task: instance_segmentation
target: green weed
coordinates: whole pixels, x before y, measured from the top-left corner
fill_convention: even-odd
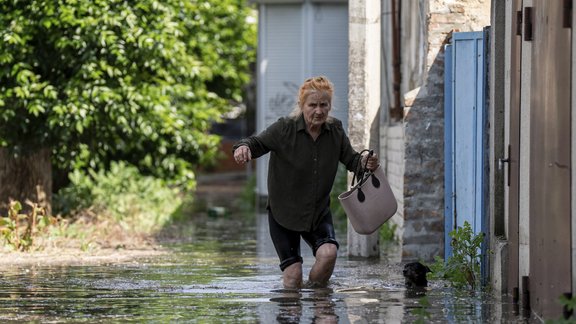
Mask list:
[[[470,224],[466,221],[463,227],[459,227],[448,234],[451,238],[452,254],[446,262],[439,256],[435,256],[435,263],[430,266],[432,272],[432,276],[436,278],[448,280],[455,288],[462,288],[467,286],[473,290],[479,286],[480,276],[480,264],[481,252],[480,248],[484,237],[484,233],[474,234]]]
[[[574,311],[576,308],[576,298],[572,297],[568,295],[563,295],[558,298],[559,303],[563,306],[564,310],[564,318],[560,319],[546,320],[545,323],[548,324],[572,324],[576,323],[576,318],[573,317]]]
[[[93,243],[89,241],[83,241],[82,243],[81,241],[80,249],[81,251],[86,252],[92,249],[93,247]]]
[[[575,309],[576,309],[576,298],[570,297],[566,295],[563,295],[559,297],[559,301],[562,306],[563,306],[567,313],[569,313],[573,314]]]
[[[56,218],[46,215],[45,210],[36,203],[26,202],[32,209],[26,214],[19,213],[23,210],[22,205],[19,201],[11,201],[9,205],[8,216],[0,218],[0,234],[6,246],[13,250],[22,251],[28,251],[33,247],[35,240],[49,225],[57,223]]]

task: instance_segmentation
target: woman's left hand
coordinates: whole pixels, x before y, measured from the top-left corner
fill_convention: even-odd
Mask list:
[[[367,170],[373,171],[377,169],[379,165],[379,159],[376,153],[371,156],[365,155],[362,158],[362,166],[364,166],[365,164]],[[367,158],[367,162],[366,160]]]

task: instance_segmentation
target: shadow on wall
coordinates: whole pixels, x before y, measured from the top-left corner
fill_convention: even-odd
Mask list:
[[[402,260],[408,261],[422,260],[427,261],[433,260],[435,256],[444,256],[444,250],[444,79],[444,51],[440,50],[428,72],[422,87],[413,90],[405,94],[404,111],[404,152],[405,156],[404,181],[404,230]],[[448,36],[443,43],[448,43]]]

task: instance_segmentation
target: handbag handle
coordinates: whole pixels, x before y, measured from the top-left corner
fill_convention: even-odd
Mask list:
[[[365,152],[369,152],[367,157],[370,157],[373,155],[374,151],[369,149],[363,149],[359,154],[358,162],[357,162],[356,166],[356,170],[354,173],[351,185],[353,188],[357,181],[359,185],[361,183],[365,180],[364,178],[366,167],[367,169],[368,158],[366,160],[364,167],[361,166],[362,154]]]

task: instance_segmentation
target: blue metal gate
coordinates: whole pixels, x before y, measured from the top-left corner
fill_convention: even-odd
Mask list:
[[[458,32],[453,34],[450,44],[445,46],[445,224],[445,259],[452,255],[449,233],[466,222],[470,224],[475,234],[486,231],[484,224],[486,210],[485,199],[487,161],[487,116],[485,104],[485,83],[486,77],[484,32]]]

